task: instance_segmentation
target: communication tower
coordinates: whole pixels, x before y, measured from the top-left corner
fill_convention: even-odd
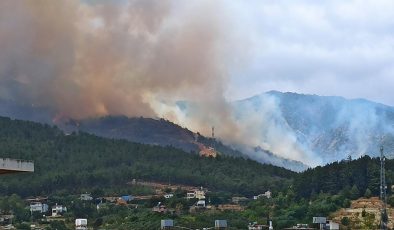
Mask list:
[[[380,198],[382,202],[381,214],[380,227],[381,230],[387,230],[388,217],[387,212],[387,194],[386,192],[387,188],[385,176],[385,159],[383,150],[383,146],[381,146],[380,151]]]
[[[211,146],[214,150],[215,146],[215,139],[214,130],[215,128],[216,127],[212,126],[212,141]]]

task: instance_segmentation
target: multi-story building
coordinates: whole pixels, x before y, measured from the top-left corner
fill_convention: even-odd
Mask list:
[[[35,203],[30,204],[30,211],[31,213],[35,212],[44,213],[48,212],[48,205],[44,203],[39,202],[35,202]]]

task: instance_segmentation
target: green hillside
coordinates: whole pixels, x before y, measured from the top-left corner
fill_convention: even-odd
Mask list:
[[[31,174],[26,174],[3,176],[0,186],[0,193],[4,195],[15,193],[22,196],[42,195],[65,189],[71,193],[77,193],[86,188],[123,186],[134,178],[148,180],[187,184],[207,187],[213,190],[226,191],[247,195],[259,193],[268,189],[275,191],[281,190],[288,186],[295,173],[285,169],[269,165],[263,165],[247,159],[222,156],[216,159],[201,158],[197,155],[189,154],[175,148],[144,145],[121,140],[111,140],[84,133],[73,133],[67,136],[57,128],[26,121],[14,120],[1,117],[0,122],[0,142],[1,156],[35,161],[36,171]]]
[[[355,195],[354,193],[355,198],[364,195],[367,190],[373,195],[378,196],[380,187],[380,162],[379,158],[372,158],[368,156],[364,156],[356,160],[348,161],[334,162],[323,167],[319,166],[313,169],[310,169],[296,176],[294,182],[294,190],[300,198],[308,198],[318,193],[322,192],[332,194],[337,194],[341,192],[348,192],[352,188],[358,191]],[[394,182],[394,160],[386,160],[386,179],[388,186],[389,193]]]

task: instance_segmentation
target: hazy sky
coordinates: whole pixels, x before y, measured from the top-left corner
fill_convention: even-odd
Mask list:
[[[248,41],[248,48],[247,62],[240,68],[231,72],[231,83],[226,95],[230,98],[242,98],[270,90],[288,91],[324,95],[337,95],[349,98],[365,98],[387,104],[394,105],[393,89],[394,88],[394,0],[355,0],[345,1],[341,0],[319,1],[304,0],[296,1],[269,0],[265,1],[233,1],[233,8],[237,13],[238,28]]]

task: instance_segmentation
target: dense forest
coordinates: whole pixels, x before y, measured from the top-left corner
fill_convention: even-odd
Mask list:
[[[366,156],[353,160],[345,160],[307,170],[301,173],[295,173],[279,167],[261,164],[249,159],[221,155],[217,158],[202,158],[197,155],[184,152],[171,146],[163,147],[134,143],[124,140],[107,139],[81,132],[77,132],[66,135],[60,129],[52,126],[0,117],[0,142],[1,156],[35,161],[35,172],[2,176],[0,187],[0,209],[4,211],[12,211],[22,227],[24,221],[31,221],[34,217],[30,216],[22,198],[30,196],[42,195],[49,196],[51,201],[66,204],[70,209],[66,216],[66,224],[71,225],[75,217],[85,217],[90,219],[94,226],[104,226],[119,229],[154,229],[159,227],[159,219],[170,218],[182,225],[198,228],[211,225],[214,219],[220,218],[229,220],[234,229],[241,229],[250,222],[266,223],[272,219],[276,228],[290,227],[298,223],[311,223],[312,216],[328,216],[333,212],[344,207],[349,207],[351,201],[361,197],[377,196],[379,192],[379,159]],[[187,211],[191,204],[183,200],[184,193],[167,200],[160,200],[170,208],[176,209],[182,207],[180,213],[173,215],[163,215],[151,212],[151,208],[159,200],[150,200],[137,210],[110,204],[100,211],[96,210],[94,203],[81,203],[78,199],[78,194],[86,191],[103,195],[119,194],[124,191],[129,194],[144,193],[144,188],[134,188],[126,183],[134,179],[208,187],[210,191],[209,198],[213,205],[231,202],[231,196],[243,196],[250,197],[268,190],[273,192],[272,199],[249,200],[245,205],[245,210],[241,212],[205,212],[192,214]],[[386,171],[388,186],[389,204],[394,205],[394,199],[390,188],[394,181],[394,160],[386,160]],[[52,228],[67,229],[63,223],[51,223]],[[342,226],[347,226],[351,229],[348,220],[343,220]],[[375,227],[366,224],[366,229]]]
[[[371,158],[368,156],[364,156],[355,160],[349,159],[329,164],[323,167],[319,166],[315,168],[306,170],[306,171],[296,176],[294,182],[294,189],[299,198],[309,198],[315,194],[322,192],[334,195],[344,191],[356,190],[355,198],[365,194],[365,193],[377,196],[379,195],[380,183],[380,158]],[[386,160],[385,164],[386,172],[386,179],[388,186],[388,192],[390,192],[394,179],[394,160]]]
[[[263,165],[249,159],[221,156],[215,159],[200,157],[196,154],[189,154],[169,146],[164,147],[145,145],[121,140],[107,139],[80,132],[67,135],[57,128],[32,122],[0,118],[0,142],[1,156],[35,161],[35,172],[31,174],[11,175],[3,177],[0,187],[0,194],[7,195],[14,193],[24,196],[28,196],[49,194],[57,190],[67,189],[71,193],[76,193],[85,188],[104,187],[110,187],[124,185],[133,179],[149,180],[203,186],[215,190],[231,192],[249,196],[268,190],[279,191],[288,187],[295,173],[285,169],[269,165]]]

